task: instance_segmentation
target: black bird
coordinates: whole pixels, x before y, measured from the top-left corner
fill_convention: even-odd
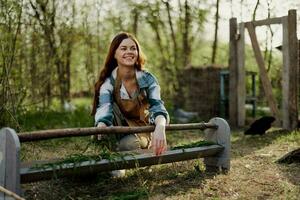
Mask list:
[[[271,116],[265,116],[255,121],[251,124],[250,128],[245,131],[244,134],[247,135],[261,135],[265,134],[265,133],[271,126],[271,125],[275,120],[275,118]]]
[[[276,161],[279,163],[284,163],[288,164],[295,163],[300,163],[300,148],[299,148],[295,150],[292,150],[294,151],[288,153],[278,160]]]

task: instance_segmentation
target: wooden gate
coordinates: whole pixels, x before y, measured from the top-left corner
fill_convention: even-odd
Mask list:
[[[230,18],[230,53],[229,64],[230,74],[229,115],[229,119],[231,126],[245,126],[245,100],[246,96],[245,91],[245,34],[245,29],[248,30],[254,53],[259,69],[259,75],[267,101],[273,116],[277,119],[277,123],[285,129],[291,130],[297,128],[298,120],[298,104],[299,78],[298,45],[296,19],[296,10],[289,10],[288,16],[255,21],[237,23],[237,18]],[[278,104],[273,96],[271,83],[268,77],[264,61],[257,39],[255,31],[255,26],[264,26],[271,25],[274,24],[282,24],[283,32],[282,47],[283,57],[282,80],[282,111],[280,112],[278,108]]]

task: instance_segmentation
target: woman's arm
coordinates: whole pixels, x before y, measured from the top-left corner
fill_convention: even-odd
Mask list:
[[[147,74],[145,81],[146,80],[148,81],[147,94],[149,105],[150,105],[149,110],[150,115],[149,120],[150,124],[155,124],[155,129],[152,135],[151,144],[153,151],[155,155],[159,155],[166,151],[167,149],[167,144],[165,131],[165,127],[168,122],[169,124],[169,115],[165,107],[160,95],[160,87],[156,79],[152,74],[148,73]]]
[[[100,121],[108,126],[112,125],[113,117],[112,98],[113,90],[113,86],[110,78],[107,78],[100,88],[99,101],[95,116],[95,126],[97,126]]]
[[[149,112],[150,114],[149,119],[149,123],[151,124],[155,124],[155,120],[157,116],[161,115],[165,117],[167,123],[169,123],[169,115],[164,105],[164,103],[161,99],[160,88],[160,84],[159,86],[158,82],[155,77],[151,74],[147,72],[144,79],[147,80],[148,84],[148,87],[146,88],[147,96],[149,104]]]

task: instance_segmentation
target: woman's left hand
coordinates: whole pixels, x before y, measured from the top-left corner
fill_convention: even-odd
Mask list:
[[[152,135],[152,141],[151,139],[152,144],[152,148],[155,155],[160,155],[166,151],[167,149],[167,144],[165,131],[166,121],[165,117],[161,115],[158,115],[155,120],[155,125],[156,123],[155,129]]]

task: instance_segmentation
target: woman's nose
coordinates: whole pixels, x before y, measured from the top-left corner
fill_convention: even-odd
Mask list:
[[[135,51],[131,49],[128,49],[127,48],[126,53],[133,53]]]

